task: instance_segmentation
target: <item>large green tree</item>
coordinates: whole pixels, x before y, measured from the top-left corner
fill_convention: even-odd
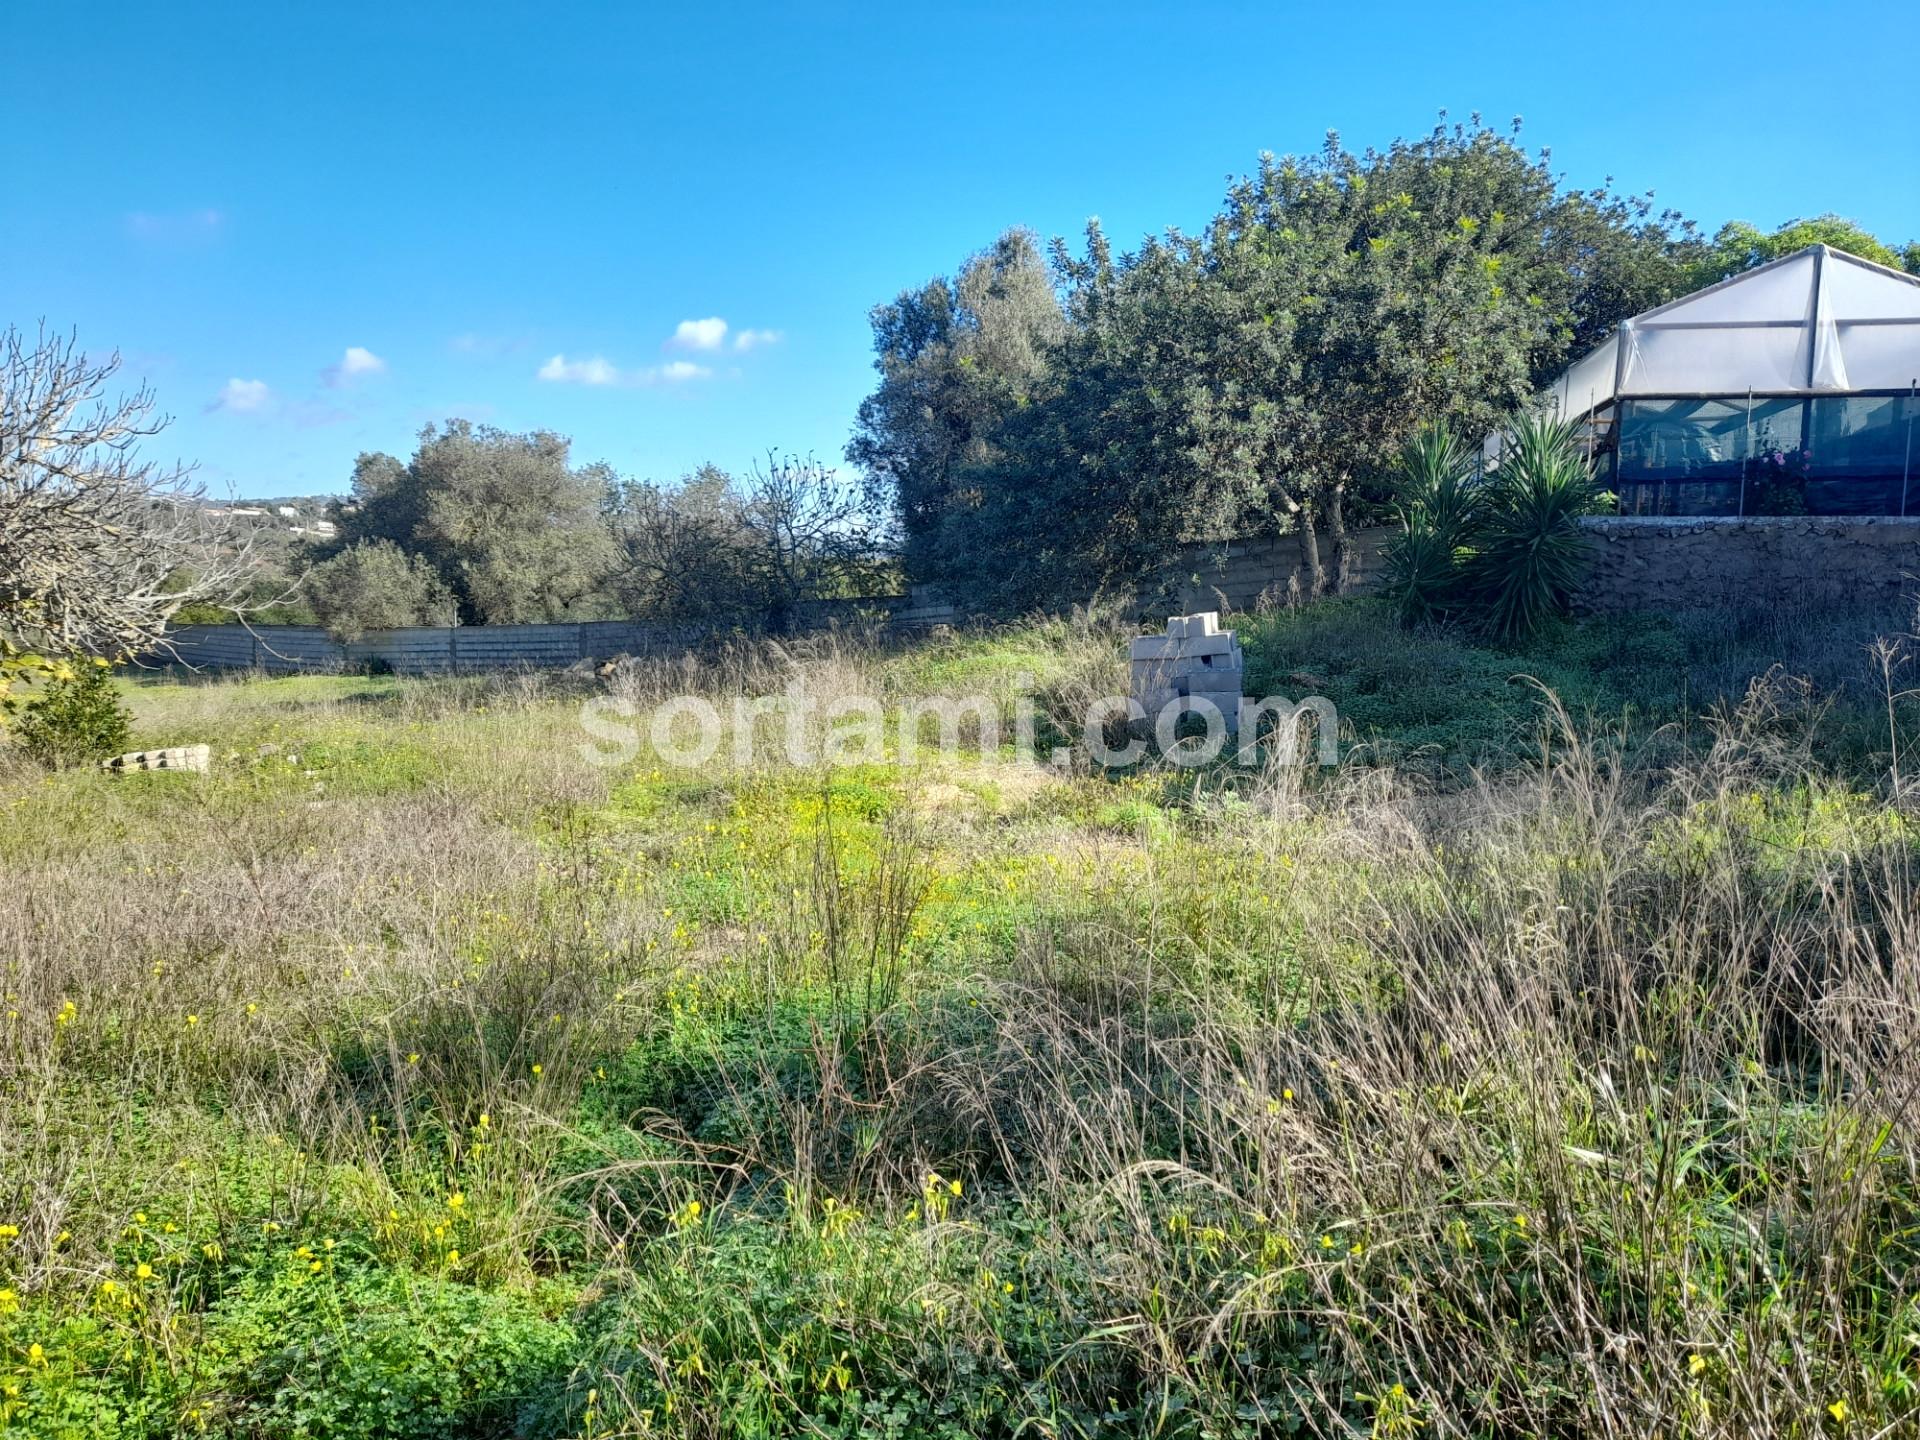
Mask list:
[[[603,465],[571,466],[568,440],[551,432],[511,433],[455,418],[443,428],[428,425],[410,463],[382,454],[363,454],[356,463],[352,499],[336,511],[340,551],[364,542],[387,542],[429,564],[456,599],[461,620],[467,623],[531,623],[586,618],[611,613],[604,581],[614,566],[613,545],[601,518],[604,500],[615,479]]]
[[[1256,174],[1233,186],[1215,219],[1196,236],[1171,232],[1118,259],[1096,225],[1079,257],[1055,243],[1056,280],[1064,287],[1066,328],[1025,375],[1015,403],[967,412],[968,449],[947,458],[940,486],[919,489],[908,561],[917,577],[956,576],[969,599],[1005,610],[1139,579],[1172,545],[1282,528],[1297,533],[1314,590],[1343,584],[1352,513],[1385,500],[1382,478],[1408,434],[1437,417],[1468,433],[1484,433],[1575,352],[1603,337],[1620,318],[1680,293],[1701,248],[1691,229],[1643,200],[1566,189],[1542,157],[1476,122],[1356,155],[1331,136],[1317,156],[1263,159]],[[948,414],[942,394],[924,393],[917,413],[929,427]]]
[[[1211,379],[1197,399],[1192,432],[1203,463],[1236,473],[1235,488],[1292,520],[1314,588],[1345,584],[1349,504],[1383,500],[1382,478],[1410,434],[1438,417],[1466,434],[1485,434],[1577,351],[1596,341],[1623,316],[1678,293],[1697,242],[1672,216],[1654,216],[1647,201],[1562,189],[1545,156],[1528,156],[1513,137],[1477,126],[1440,128],[1423,138],[1355,156],[1331,136],[1317,158],[1262,159],[1257,175],[1233,187],[1201,246],[1200,263],[1214,292],[1198,312],[1216,327]],[[1316,538],[1324,526],[1335,544],[1330,576]]]
[[[950,511],[959,503],[960,473],[991,458],[993,434],[1007,417],[1026,403],[1047,369],[1049,349],[1063,334],[1064,322],[1050,276],[1032,232],[1015,228],[966,262],[955,277],[938,277],[871,312],[879,384],[860,407],[846,458],[863,472],[875,508],[890,513],[897,524],[909,569],[918,579],[950,579],[953,556],[940,537]]]

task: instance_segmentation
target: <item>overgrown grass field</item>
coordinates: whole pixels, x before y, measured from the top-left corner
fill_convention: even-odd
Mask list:
[[[0,769],[0,1432],[30,1436],[1871,1436],[1914,1433],[1920,1262],[1920,921],[1901,641],[1870,653],[1875,626],[1582,621],[1518,653],[1396,628],[1377,605],[1351,602],[1243,621],[1255,689],[1333,698],[1349,758],[1334,771],[1035,768],[1000,752],[790,767],[766,740],[697,768],[586,762],[578,712],[593,683],[535,676],[129,680],[138,745],[212,744],[211,776]],[[626,670],[614,683],[643,709],[672,693],[870,695],[889,707],[941,690],[1010,699],[1029,680],[1050,715],[1124,688],[1122,632],[1082,619],[885,648],[838,638]]]

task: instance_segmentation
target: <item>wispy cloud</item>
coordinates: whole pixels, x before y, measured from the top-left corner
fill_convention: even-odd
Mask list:
[[[562,354],[555,354],[537,371],[537,377],[543,381],[580,384],[595,386],[607,386],[619,383],[621,373],[612,363],[598,356],[582,360],[569,360]]]
[[[672,348],[696,351],[713,351],[722,348],[729,328],[727,322],[718,316],[709,318],[681,320],[667,343]]]
[[[265,409],[271,404],[273,397],[271,389],[265,381],[236,378],[229,379],[216,398],[206,408],[207,412],[223,411],[237,413],[254,413]]]
[[[685,360],[677,360],[654,366],[624,369],[599,356],[581,359],[569,359],[563,354],[555,354],[538,369],[537,378],[543,381],[601,387],[614,386],[638,387],[675,384],[708,378],[713,373],[709,367]]]
[[[465,332],[451,338],[448,342],[448,349],[456,354],[488,358],[495,358],[512,351],[522,349],[527,343],[525,337],[471,332]]]
[[[713,373],[708,367],[686,360],[676,360],[659,366],[649,367],[640,372],[643,383],[665,382],[673,383],[706,378]]]
[[[138,240],[162,242],[180,242],[209,239],[224,229],[226,218],[223,212],[212,207],[179,212],[133,211],[125,217],[126,231]]]
[[[749,328],[740,330],[734,337],[733,347],[736,351],[743,352],[766,347],[778,343],[783,337],[783,332],[772,329],[755,329]]]
[[[339,387],[357,377],[381,373],[387,370],[386,361],[365,347],[351,346],[345,350],[342,359],[322,372],[322,378],[329,387]]]

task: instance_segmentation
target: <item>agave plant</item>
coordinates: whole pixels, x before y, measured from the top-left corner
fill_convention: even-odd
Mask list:
[[[1585,570],[1590,545],[1576,521],[1597,508],[1598,496],[1574,426],[1537,414],[1522,414],[1509,427],[1501,461],[1484,488],[1483,507],[1476,517],[1474,542],[1463,571],[1477,617],[1490,633],[1509,641],[1533,634],[1547,619],[1566,612]]]
[[[1404,530],[1387,544],[1384,554],[1390,590],[1407,622],[1433,618],[1449,613],[1463,598],[1461,565],[1482,508],[1481,488],[1473,471],[1469,450],[1444,422],[1423,428],[1403,448],[1396,470],[1396,504]]]

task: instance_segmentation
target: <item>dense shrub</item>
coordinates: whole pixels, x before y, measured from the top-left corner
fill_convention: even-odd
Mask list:
[[[302,1265],[228,1296],[211,1321],[209,1347],[223,1373],[213,1392],[197,1398],[196,1408],[225,1420],[240,1433],[271,1437],[388,1437],[392,1440],[455,1440],[526,1432],[524,1416],[556,1405],[576,1338],[569,1324],[545,1315],[531,1297],[492,1293],[436,1277],[387,1272],[311,1276]]]
[[[305,589],[318,616],[334,639],[349,643],[369,629],[453,625],[458,617],[455,597],[428,561],[403,551],[389,540],[360,543],[317,565],[306,577]]]
[[[1407,443],[1399,463],[1398,502],[1403,530],[1385,549],[1388,586],[1407,622],[1456,617],[1498,639],[1513,640],[1536,634],[1549,619],[1567,613],[1584,568],[1589,545],[1576,523],[1598,502],[1589,467],[1572,426],[1526,413],[1511,424],[1500,463],[1483,477],[1472,454],[1443,426],[1434,426]]]
[[[50,680],[40,700],[27,708],[17,727],[16,742],[25,754],[53,769],[81,767],[129,750],[131,717],[115,690],[108,667],[103,663],[86,663],[74,668],[69,677]]]

